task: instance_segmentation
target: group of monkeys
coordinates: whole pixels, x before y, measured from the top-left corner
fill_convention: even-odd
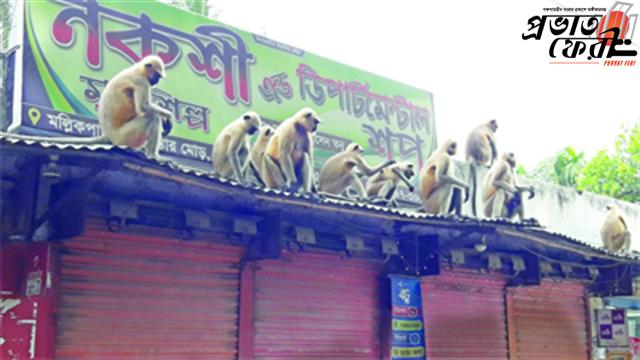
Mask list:
[[[354,191],[356,199],[397,206],[395,195],[400,184],[405,184],[410,191],[415,191],[410,181],[415,174],[414,165],[407,161],[398,162],[391,160],[377,166],[370,166],[363,157],[363,147],[352,142],[345,149],[329,158],[322,166],[316,184],[313,168],[313,135],[321,121],[312,109],[304,108],[274,128],[262,124],[259,115],[250,110],[224,128],[214,142],[212,158],[214,170],[218,176],[247,184],[249,170],[261,185],[273,189],[316,193],[349,197],[349,191]],[[467,155],[472,167],[487,165],[491,167],[483,188],[484,212],[486,217],[499,217],[512,218],[516,215],[524,218],[521,192],[527,191],[533,196],[533,188],[517,186],[514,175],[515,159],[513,153],[508,153],[497,159],[495,140],[496,121],[492,120],[472,130],[467,143]],[[464,190],[466,202],[470,195],[470,185],[455,177],[452,157],[456,152],[457,144],[450,140],[444,143],[425,163],[419,174],[419,190],[424,212],[432,214],[448,214],[454,212],[460,215],[462,197],[454,192]],[[249,137],[257,132],[259,136],[252,147]],[[362,175],[367,177],[366,186],[361,179]]]
[[[357,199],[397,207],[396,196],[398,187],[402,182],[412,193],[414,189],[409,180],[415,175],[413,164],[407,161],[388,161],[372,168],[363,158],[363,147],[352,142],[342,151],[329,158],[322,167],[316,184],[313,167],[313,135],[322,121],[312,109],[304,108],[279,124],[276,128],[263,124],[258,114],[249,110],[224,128],[214,142],[212,160],[215,173],[220,177],[233,179],[243,184],[249,184],[249,173],[263,186],[273,189],[318,194],[349,196],[349,191],[355,191]],[[475,128],[468,136],[466,147],[466,158],[470,165],[471,185],[455,177],[452,156],[456,154],[457,145],[456,141],[448,140],[428,158],[419,173],[419,194],[422,201],[422,211],[432,214],[460,214],[462,203],[472,198],[472,210],[476,216],[475,201],[477,188],[476,179],[477,167],[486,165],[490,168],[483,184],[482,195],[485,216],[511,219],[517,215],[524,220],[523,193],[528,192],[531,199],[534,195],[534,188],[516,185],[514,172],[516,161],[513,153],[505,153],[498,158],[495,135],[498,125],[494,119]],[[171,131],[173,119],[172,113],[150,102],[150,90],[166,75],[164,61],[159,57],[152,54],[118,73],[107,85],[101,96],[98,108],[98,117],[103,136],[91,138],[56,138],[54,142],[77,143],[109,143],[144,149],[147,156],[158,159],[161,140]],[[608,207],[609,211],[601,232],[605,247],[611,250],[629,249],[630,235],[622,218],[613,207]],[[257,132],[257,141],[252,145],[249,138]],[[53,141],[47,138],[22,137],[27,139]],[[366,185],[361,181],[361,176],[367,176]]]

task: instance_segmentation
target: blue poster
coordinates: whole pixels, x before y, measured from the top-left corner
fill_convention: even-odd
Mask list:
[[[391,360],[405,360],[426,359],[425,348],[424,330],[420,284],[420,279],[396,275],[390,275],[391,282],[392,308],[392,333],[391,356]]]

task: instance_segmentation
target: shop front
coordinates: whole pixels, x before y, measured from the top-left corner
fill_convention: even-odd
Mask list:
[[[623,271],[633,259],[615,256],[536,228],[499,221],[471,221],[430,216],[370,206],[249,189],[122,151],[51,147],[1,140],[5,181],[15,179],[10,196],[2,195],[16,211],[3,213],[3,224],[10,224],[2,239],[2,357],[102,358],[319,359],[388,359],[394,354],[410,354],[431,359],[587,359],[592,353],[588,297],[629,290],[632,270]],[[390,291],[390,275],[419,281],[422,308],[406,312],[401,307],[392,308],[394,293],[409,304],[411,293]],[[394,340],[410,341],[411,350],[395,348]],[[15,164],[32,164],[38,168],[28,171]],[[61,160],[55,167],[48,160],[54,154]],[[392,321],[392,317],[411,317],[409,322]],[[28,174],[37,174],[37,181],[27,181]],[[54,170],[60,175],[51,181]]]
[[[336,252],[309,251],[294,253],[286,251],[277,259],[261,260],[249,266],[253,277],[253,332],[242,336],[252,336],[243,352],[249,358],[264,359],[381,359],[382,344],[381,327],[380,277],[382,270],[382,261],[378,259],[348,258]]]
[[[189,356],[213,359],[235,359],[237,354],[237,325],[238,319],[237,302],[239,295],[239,262],[243,254],[243,248],[223,244],[213,235],[205,235],[189,241],[177,240],[170,232],[144,227],[130,228],[126,234],[108,230],[105,219],[89,219],[85,234],[63,241],[59,245],[59,274],[57,321],[55,338],[57,358],[137,358],[148,356],[158,359],[174,359],[178,357]]]
[[[468,269],[445,270],[438,276],[423,277],[422,282],[422,293],[427,349],[427,358],[435,360],[442,359],[508,359],[508,342],[504,294],[506,287],[506,278],[501,275],[482,273]]]
[[[509,350],[512,359],[556,359],[560,360],[589,359],[589,339],[586,294],[584,285],[576,281],[570,281],[559,279],[544,279],[539,286],[521,287],[508,289],[506,293],[508,323],[509,327]]]

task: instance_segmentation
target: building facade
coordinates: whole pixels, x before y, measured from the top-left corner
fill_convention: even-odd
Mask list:
[[[412,211],[386,208],[361,203],[242,187],[204,172],[144,158],[140,153],[106,145],[78,146],[35,143],[4,135],[0,140],[2,175],[2,356],[8,358],[72,358],[353,359],[388,359],[393,351],[389,275],[401,275],[420,279],[426,357],[430,359],[589,359],[593,349],[588,305],[590,297],[631,294],[631,279],[638,275],[637,259],[608,253],[561,235],[547,232],[534,222],[514,223],[505,221],[431,216]]]

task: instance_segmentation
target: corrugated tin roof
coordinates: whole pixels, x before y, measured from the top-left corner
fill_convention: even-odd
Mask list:
[[[534,219],[522,222],[518,222],[505,219],[487,219],[427,214],[412,209],[398,208],[392,208],[355,201],[346,198],[332,197],[287,192],[255,186],[245,186],[232,180],[219,177],[212,172],[179,164],[170,160],[160,160],[145,156],[143,152],[134,150],[126,147],[107,144],[72,144],[43,141],[28,140],[19,135],[0,133],[0,144],[23,145],[51,149],[112,154],[118,154],[140,159],[151,165],[159,166],[175,172],[193,176],[211,181],[234,188],[241,188],[273,196],[300,200],[317,204],[323,204],[342,208],[361,209],[377,213],[396,216],[408,220],[425,220],[442,221],[462,225],[468,224],[511,227],[521,232],[541,237],[561,240],[584,247],[596,252],[621,259],[640,260],[640,253],[622,254],[609,251],[592,245],[588,243],[563,234],[546,230]]]

